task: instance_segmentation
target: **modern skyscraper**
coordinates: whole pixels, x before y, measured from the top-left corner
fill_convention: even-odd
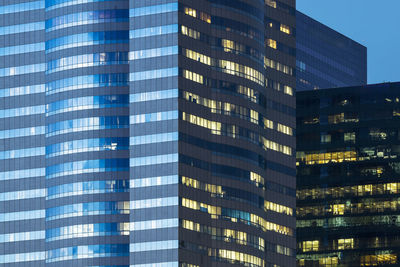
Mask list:
[[[299,91],[341,87],[366,85],[367,81],[367,48],[351,39],[326,26],[302,13],[298,11],[296,13],[296,46],[297,50],[296,67],[297,71],[296,76],[297,81],[296,90]]]
[[[399,181],[400,175],[400,131],[399,127],[400,109],[400,82],[356,87],[340,88],[302,92],[297,92],[297,138],[298,142],[297,159],[298,170],[297,183],[297,252],[298,266],[400,266],[400,251],[399,246],[400,228],[399,203],[400,185]]]
[[[0,264],[18,266],[187,266],[295,266],[295,160],[294,156],[295,98],[295,0],[246,0],[179,1],[175,0],[61,0],[17,1],[5,0],[0,5],[1,122],[0,203]]]

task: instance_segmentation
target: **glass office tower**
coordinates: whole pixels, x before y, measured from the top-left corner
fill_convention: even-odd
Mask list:
[[[297,30],[296,43],[297,52],[296,65],[297,73],[296,77],[297,81],[297,91],[311,90],[351,86],[357,86],[366,85],[367,81],[367,48],[351,39],[317,21],[298,11],[296,13],[296,26]]]
[[[400,104],[400,83],[389,83],[366,86],[330,89],[297,93],[297,128],[298,138],[297,163],[298,167],[297,186],[297,252],[298,266],[400,266],[400,250],[399,246],[400,232],[399,200],[400,188],[400,132],[399,128]]]
[[[46,67],[45,54],[45,21],[44,1],[34,1],[30,2],[10,0],[3,0],[0,7],[0,152],[0,266],[44,266],[46,254],[45,241],[45,218],[46,196],[45,173],[45,86],[46,81],[45,72]]]
[[[149,266],[295,266],[295,139],[293,135],[295,126],[295,0],[226,0],[198,1],[180,0],[41,0],[37,1],[7,0],[0,4],[0,65],[1,128],[0,233],[0,264],[7,266]]]

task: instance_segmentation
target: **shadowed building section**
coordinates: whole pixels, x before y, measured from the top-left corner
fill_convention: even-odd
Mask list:
[[[311,90],[340,87],[365,85],[367,82],[367,48],[351,39],[298,11],[296,13],[297,32],[296,39],[296,67],[297,91]]]
[[[400,83],[387,83],[364,86],[318,90],[297,93],[297,138],[298,144],[297,159],[297,261],[299,266],[399,266],[400,254],[399,238],[400,234],[399,200],[400,188]]]

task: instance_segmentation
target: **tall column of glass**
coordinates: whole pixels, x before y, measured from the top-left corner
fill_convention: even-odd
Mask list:
[[[128,33],[129,5],[128,1],[80,0],[46,0],[46,167],[46,265],[54,266],[129,266],[129,116],[128,57],[129,43]]]
[[[178,266],[178,142],[178,83],[178,36],[178,1],[164,0],[152,0],[140,1],[130,0],[130,7],[130,118],[130,140],[131,154],[130,163],[131,171],[130,175],[131,197],[131,227],[130,262],[131,266]]]
[[[45,110],[44,95],[45,90],[44,27],[44,0],[1,0],[0,5],[0,266],[44,266],[45,254],[44,248],[45,196],[45,157],[44,114]]]

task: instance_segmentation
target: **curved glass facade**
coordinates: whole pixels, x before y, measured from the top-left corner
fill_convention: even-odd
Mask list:
[[[190,1],[131,1],[130,12],[130,82],[130,168],[131,222],[135,227],[131,228],[130,266],[220,266],[237,265],[257,267],[272,266],[294,266],[295,244],[295,166],[293,156],[295,148],[294,132],[295,124],[295,101],[293,90],[295,86],[295,59],[294,16],[292,23],[276,20],[284,16],[293,15],[294,3],[287,0],[285,4],[272,0],[260,1],[256,0],[238,1]],[[156,215],[159,210],[166,212],[170,217]],[[168,221],[179,217],[179,224]],[[174,88],[178,88],[177,94],[171,94]],[[165,177],[179,177],[170,181]],[[179,23],[174,19],[179,16]]]
[[[21,266],[162,267],[238,266],[256,267],[293,266],[294,245],[294,138],[295,36],[294,0],[17,0],[5,0],[0,6],[0,248],[0,264]]]
[[[128,74],[127,70],[129,33],[128,29],[129,9],[128,1],[115,1],[114,9],[105,9],[106,1],[78,1],[46,1],[46,72],[46,179],[47,183],[46,210],[46,262],[48,266],[65,265],[88,266],[94,257],[100,265],[106,265],[113,260],[128,265],[129,245],[127,233],[129,222],[129,182],[129,160],[127,153],[129,146],[128,130],[129,124],[128,110],[129,106]],[[109,30],[103,31],[93,30],[106,23]],[[67,245],[61,241],[67,239],[74,240],[74,246]],[[117,51],[110,44],[119,46]]]

